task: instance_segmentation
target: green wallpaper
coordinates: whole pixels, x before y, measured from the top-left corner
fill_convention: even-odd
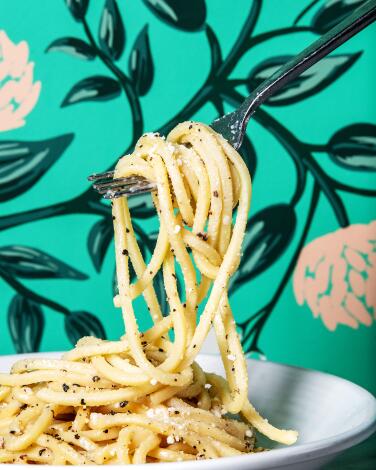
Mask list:
[[[0,354],[69,349],[79,336],[90,333],[115,339],[123,333],[120,314],[112,306],[114,261],[109,210],[88,187],[87,174],[109,168],[142,131],[160,130],[165,133],[178,121],[191,119],[209,122],[220,113],[227,111],[290,56],[302,49],[362,1],[230,0],[196,0],[191,2],[138,0],[119,2],[112,0],[80,1],[16,0],[1,3],[0,37]],[[233,309],[240,326],[246,352],[276,361],[324,370],[346,377],[376,393],[375,351],[376,289],[376,223],[375,185],[376,151],[375,24],[348,42],[332,55],[273,98],[256,115],[249,126],[248,137],[243,153],[254,177],[254,192],[243,260],[239,274],[231,285]],[[147,258],[156,224],[148,197],[132,198],[133,211]],[[139,304],[139,315],[142,326],[144,306]],[[299,15],[310,2],[312,6],[303,16]]]

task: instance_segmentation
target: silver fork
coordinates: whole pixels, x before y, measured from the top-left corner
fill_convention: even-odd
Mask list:
[[[211,125],[214,130],[222,135],[235,149],[239,149],[242,143],[250,117],[254,114],[258,107],[277,91],[323,58],[370,24],[376,19],[376,0],[369,0],[336,26],[305,49],[298,55],[294,57],[279,69],[269,78],[260,84],[244,101],[238,109],[215,120]],[[114,171],[108,171],[103,173],[97,173],[90,175],[88,179],[95,182],[92,186],[106,199],[111,199],[123,196],[130,196],[156,190],[156,185],[142,177],[118,178],[113,179]]]

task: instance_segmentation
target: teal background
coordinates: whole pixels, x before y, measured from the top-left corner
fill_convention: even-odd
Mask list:
[[[125,93],[110,101],[85,102],[61,108],[62,100],[76,82],[92,75],[110,75],[100,60],[84,61],[59,52],[44,52],[54,39],[67,36],[85,38],[81,25],[73,19],[63,1],[37,0],[12,0],[1,4],[0,26],[15,43],[26,39],[30,49],[30,60],[35,61],[34,79],[43,82],[38,104],[27,118],[26,126],[0,134],[0,140],[41,140],[72,132],[74,139],[62,156],[40,180],[27,192],[0,205],[0,216],[12,214],[71,199],[88,189],[87,174],[107,168],[130,143],[132,131],[132,119]],[[376,393],[375,354],[375,326],[361,326],[356,331],[341,325],[333,332],[327,330],[320,319],[315,319],[307,306],[297,306],[290,281],[262,331],[259,346],[269,360],[327,371],[345,377]],[[16,244],[33,246],[53,255],[89,276],[88,280],[42,279],[25,279],[21,282],[34,291],[75,311],[86,310],[100,318],[109,338],[118,338],[123,332],[120,313],[112,307],[113,246],[108,250],[101,271],[97,273],[88,254],[87,239],[90,228],[100,219],[94,214],[72,214],[27,223],[0,232],[0,246]],[[205,33],[180,31],[159,20],[140,0],[118,2],[126,31],[126,48],[117,65],[127,71],[128,56],[138,33],[147,22],[155,73],[151,90],[141,99],[146,131],[152,131],[179,112],[206,79],[210,65],[210,53]],[[372,25],[339,49],[338,53],[364,52],[354,65],[331,85],[317,94],[292,105],[268,108],[269,112],[304,142],[320,145],[326,143],[337,130],[352,123],[376,121],[376,47],[376,26]],[[258,158],[251,210],[253,214],[272,204],[288,202],[294,190],[295,176],[293,165],[286,152],[269,132],[252,120],[248,131]],[[231,299],[237,321],[243,321],[267,302],[290,260],[301,232],[312,191],[312,181],[309,176],[303,197],[297,206],[298,226],[290,245],[271,267],[236,291]],[[232,46],[243,24],[251,2],[243,0],[207,0],[207,22],[218,35],[224,58]],[[253,67],[267,57],[297,53],[317,36],[307,32],[278,37],[257,46],[243,56],[232,74],[232,78],[246,77]],[[255,34],[291,25],[298,14],[309,2],[292,0],[264,0]],[[48,308],[43,308],[46,325],[39,350],[48,351],[68,349],[72,346],[64,330],[64,316]],[[322,152],[314,155],[326,171],[340,180],[362,187],[375,188],[375,173],[355,172],[337,166]],[[375,199],[343,193],[342,197],[352,223],[367,223],[376,216]],[[7,310],[15,291],[0,279],[0,354],[11,354],[16,351],[7,327]],[[338,224],[326,199],[321,197],[307,241],[337,229]],[[104,1],[91,0],[87,17],[95,38]],[[212,104],[205,104],[191,119],[209,122],[218,114]],[[144,230],[156,229],[156,218],[139,220]],[[298,24],[309,24],[312,14],[326,2],[320,1]],[[238,87],[243,94],[246,87]]]

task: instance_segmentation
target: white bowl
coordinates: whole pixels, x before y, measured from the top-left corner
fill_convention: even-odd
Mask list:
[[[258,470],[271,469],[308,470],[320,468],[346,449],[364,440],[376,430],[376,399],[364,389],[344,379],[324,373],[263,361],[248,360],[250,383],[250,398],[257,409],[275,425],[286,428],[293,428],[299,430],[299,440],[295,445],[288,447],[275,445],[270,442],[262,441],[263,445],[274,449],[268,452],[243,456],[193,462],[189,462],[137,465],[133,466],[134,470],[185,469],[199,470],[214,469]],[[223,374],[223,370],[219,356],[211,355],[200,355],[198,361],[205,370]],[[20,358],[33,356],[58,357],[60,353],[44,353],[32,355],[0,356],[0,372],[8,371],[11,365]],[[14,470],[15,465],[2,464],[0,468],[8,466]],[[84,466],[95,470],[97,466]]]

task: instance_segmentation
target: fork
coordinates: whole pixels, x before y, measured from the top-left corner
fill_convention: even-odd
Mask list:
[[[252,92],[236,110],[213,121],[211,128],[223,136],[235,149],[239,149],[242,143],[250,117],[255,113],[258,107],[277,91],[308,69],[370,24],[376,20],[376,0],[369,0],[349,15],[341,22],[306,48],[298,55],[294,57],[281,67],[269,78],[264,81]],[[156,184],[141,177],[113,178],[114,172],[108,171],[103,173],[94,173],[88,177],[89,181],[95,181],[93,188],[99,192],[106,199],[111,199],[123,196],[130,196],[152,191],[156,189]]]

